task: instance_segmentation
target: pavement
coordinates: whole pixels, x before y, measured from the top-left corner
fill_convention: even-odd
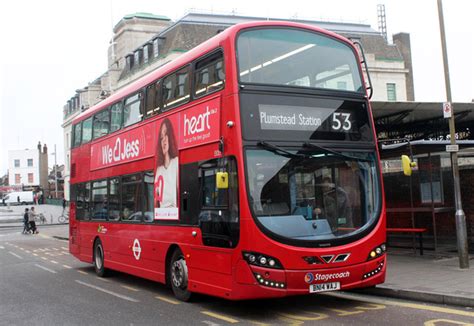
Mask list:
[[[438,250],[437,252],[425,250],[423,256],[413,253],[413,250],[405,250],[389,247],[388,251],[386,279],[384,283],[374,288],[361,290],[360,292],[377,295],[417,301],[460,306],[469,307],[474,307],[474,255],[469,255],[469,269],[461,269],[459,266],[459,258],[456,252]]]
[[[456,252],[440,249],[436,252],[425,250],[423,256],[410,250],[388,247],[386,282],[374,288],[360,290],[356,292],[424,302],[470,307],[474,307],[474,255],[470,255],[469,264],[471,268],[465,269],[459,268],[459,259]],[[7,227],[22,227],[22,215],[26,206],[13,206],[8,209],[0,206],[0,228]],[[39,228],[58,224],[58,217],[62,212],[62,207],[50,205],[39,205],[34,208],[39,213],[43,213],[47,220],[47,224],[38,224]],[[68,228],[54,228],[55,232],[54,237],[62,239],[68,239]]]

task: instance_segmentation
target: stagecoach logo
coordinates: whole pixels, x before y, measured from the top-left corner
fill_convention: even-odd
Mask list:
[[[141,248],[140,243],[138,239],[135,239],[133,245],[132,249],[135,259],[138,260],[140,259],[141,252]]]
[[[351,272],[348,271],[344,272],[328,274],[323,274],[315,273],[317,274],[307,273],[304,278],[306,283],[310,284],[314,281],[327,281],[335,279],[347,278],[350,277],[350,273]]]
[[[115,144],[113,148],[108,145],[102,146],[102,164],[105,165],[112,163],[119,162],[123,160],[134,158],[139,156],[140,152],[140,142],[138,139],[131,141],[123,140],[122,141],[120,137],[116,139]]]

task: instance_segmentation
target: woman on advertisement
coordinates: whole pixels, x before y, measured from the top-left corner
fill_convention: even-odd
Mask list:
[[[165,118],[161,124],[158,135],[157,154],[157,167],[155,177],[155,192],[156,196],[155,209],[155,219],[177,219],[178,217],[177,203],[178,167],[178,150],[175,135],[172,124],[168,118]]]

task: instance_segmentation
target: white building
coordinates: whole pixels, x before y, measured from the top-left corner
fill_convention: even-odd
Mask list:
[[[35,187],[39,187],[43,188],[47,186],[48,166],[48,160],[47,147],[45,144],[42,150],[40,142],[39,143],[36,149],[12,150],[8,152],[9,180],[9,186],[21,186],[33,189]]]

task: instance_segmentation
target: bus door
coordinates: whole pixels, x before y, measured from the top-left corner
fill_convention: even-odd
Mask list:
[[[198,235],[201,240],[197,246],[193,246],[194,258],[190,263],[196,268],[228,274],[231,272],[231,257],[232,251],[227,249],[235,248],[239,240],[240,231],[238,201],[238,185],[236,161],[234,157],[224,157],[181,165],[180,182],[180,219],[182,223],[196,226],[199,230]],[[209,264],[209,254],[219,259],[213,259],[217,264]],[[220,185],[218,178],[226,178],[224,187]]]

